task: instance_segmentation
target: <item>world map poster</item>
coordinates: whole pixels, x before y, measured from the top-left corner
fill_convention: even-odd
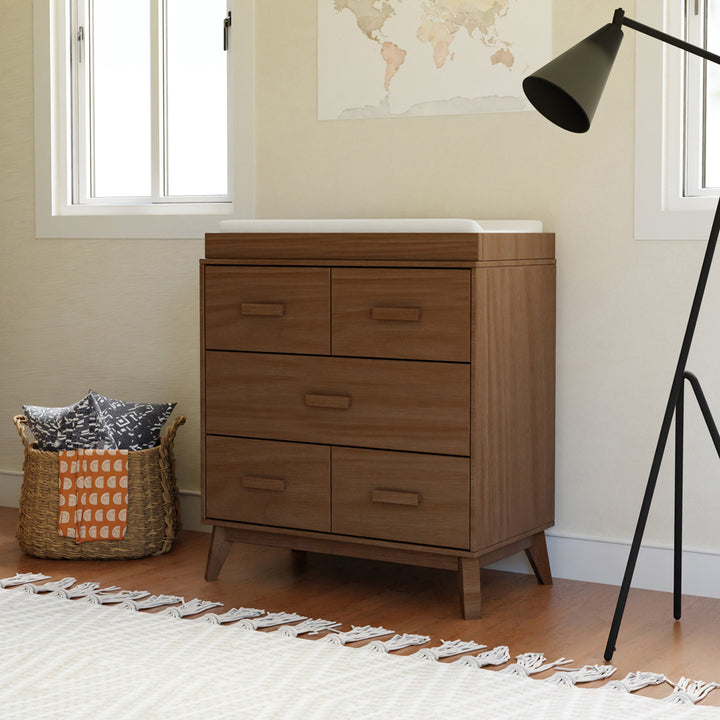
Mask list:
[[[531,109],[522,92],[521,82],[524,77],[551,59],[551,0],[318,0],[318,119],[323,120],[402,117],[522,111]]]

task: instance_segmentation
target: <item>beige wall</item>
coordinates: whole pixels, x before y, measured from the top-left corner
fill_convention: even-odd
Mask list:
[[[317,122],[316,104],[315,0],[283,3],[285,11],[278,14],[275,3],[256,3],[256,165],[258,217],[408,217],[536,218],[557,235],[558,293],[557,531],[583,536],[627,540],[633,532],[704,246],[701,242],[653,242],[633,240],[634,106],[634,34],[629,30],[590,133],[578,136],[560,131],[533,112],[508,114],[359,121]],[[692,406],[688,411],[687,546],[720,551],[714,514],[705,508],[720,501],[720,465]],[[554,0],[554,49],[559,52],[610,20],[617,5],[609,0]],[[720,381],[717,333],[720,290],[716,280],[710,287],[691,365],[697,369],[720,416]],[[646,537],[649,542],[671,544],[670,476],[663,474]],[[624,7],[632,17],[634,2]]]
[[[0,306],[1,349],[0,356],[0,472],[21,470],[22,447],[11,420],[23,404],[68,405],[84,396],[90,388],[108,396],[137,401],[177,401],[177,411],[188,416],[188,424],[178,431],[176,450],[180,486],[199,488],[199,417],[198,258],[203,255],[203,240],[37,240],[34,236],[32,4],[27,0],[0,0],[0,176],[0,275],[2,299]]]
[[[557,530],[586,537],[627,540],[633,530],[703,249],[700,242],[640,242],[633,239],[634,38],[629,30],[592,130],[582,137],[564,133],[533,113],[318,123],[316,116],[316,0],[261,0],[256,3],[256,212],[258,217],[404,217],[536,218],[557,235],[558,295]],[[179,485],[195,490],[199,485],[197,260],[202,254],[202,241],[37,241],[33,234],[32,33],[31,4],[26,0],[0,0],[0,230],[2,283],[0,385],[0,471],[19,470],[23,455],[10,420],[22,403],[65,404],[81,397],[89,388],[127,399],[176,400],[191,422],[177,434]],[[693,408],[688,411],[687,546],[719,552],[720,538],[714,516],[720,500],[720,465]],[[710,402],[720,412],[718,318],[720,287],[713,277],[691,364],[704,382]],[[616,3],[608,0],[554,0],[554,48],[559,51],[610,19]],[[669,475],[664,471],[646,540],[667,545],[671,541]]]

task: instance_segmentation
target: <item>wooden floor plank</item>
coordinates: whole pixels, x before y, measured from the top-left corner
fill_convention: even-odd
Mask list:
[[[482,569],[483,618],[463,621],[460,614],[456,572],[308,553],[302,563],[290,551],[234,543],[216,581],[208,582],[203,578],[211,534],[181,531],[172,551],[162,556],[137,560],[51,560],[29,557],[20,551],[14,538],[18,510],[0,507],[0,578],[20,572],[44,572],[56,579],[70,575],[81,581],[92,580],[121,587],[223,602],[227,607],[249,606],[271,611],[285,610],[342,622],[347,630],[351,625],[380,624],[395,631],[429,634],[436,645],[443,639],[471,639],[489,646],[508,645],[513,656],[522,652],[543,652],[551,661],[561,656],[574,659],[573,666],[605,663],[602,657],[617,596],[617,587],[558,579],[551,585],[538,585],[535,576]],[[720,633],[720,600],[685,596],[681,622],[672,620],[672,595],[665,593],[632,589],[612,663],[618,667],[617,679],[632,671],[659,671],[676,681],[682,676],[698,680],[720,682],[720,654],[717,650]],[[645,691],[648,696],[662,697],[670,693],[667,685]],[[720,690],[716,690],[701,704],[720,706]]]

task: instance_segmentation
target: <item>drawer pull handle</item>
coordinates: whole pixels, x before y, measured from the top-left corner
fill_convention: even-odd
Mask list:
[[[371,502],[401,505],[407,505],[418,506],[420,503],[420,494],[415,492],[386,490],[378,489],[372,489]]]
[[[246,475],[241,478],[241,487],[252,490],[261,490],[279,492],[284,492],[286,488],[286,484],[284,479],[261,476]]]
[[[420,308],[414,307],[410,308],[396,307],[374,307],[371,312],[371,316],[373,320],[406,321],[411,322],[420,320],[421,312]]]
[[[305,406],[319,408],[342,409],[349,409],[351,406],[352,396],[338,395],[310,394],[305,394],[304,399]]]
[[[258,316],[277,317],[285,315],[285,305],[282,303],[241,303],[241,314],[248,316]]]

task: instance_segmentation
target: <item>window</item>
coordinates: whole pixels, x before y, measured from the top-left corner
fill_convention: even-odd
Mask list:
[[[706,134],[704,147],[705,153],[704,177],[706,186],[714,189],[713,195],[720,195],[720,135],[718,131],[720,127],[720,65],[708,63],[705,94],[707,104],[705,115],[705,127],[715,130]],[[720,0],[709,0],[707,7],[705,24],[706,38],[706,46],[710,51],[720,54]]]
[[[685,181],[684,188],[686,196],[717,196],[720,192],[720,99],[720,66],[690,56],[686,61],[686,80]],[[687,40],[715,52],[720,52],[720,0],[692,0],[686,10]]]
[[[156,0],[72,0],[71,36],[75,38],[70,51],[72,82],[72,203],[77,204],[93,202],[158,202],[186,199],[198,202],[228,200],[227,163],[227,63],[220,33],[226,15],[225,0]]]
[[[219,0],[65,0],[35,0],[36,171],[36,233],[38,237],[198,237],[216,228],[219,218],[252,215],[252,3]]]
[[[704,239],[708,237],[720,187],[720,135],[717,130],[720,117],[720,69],[696,57],[640,33],[634,33],[636,40],[635,224],[635,236],[639,239]],[[720,1],[714,0],[637,0],[636,11],[637,20],[718,52],[720,37]]]

